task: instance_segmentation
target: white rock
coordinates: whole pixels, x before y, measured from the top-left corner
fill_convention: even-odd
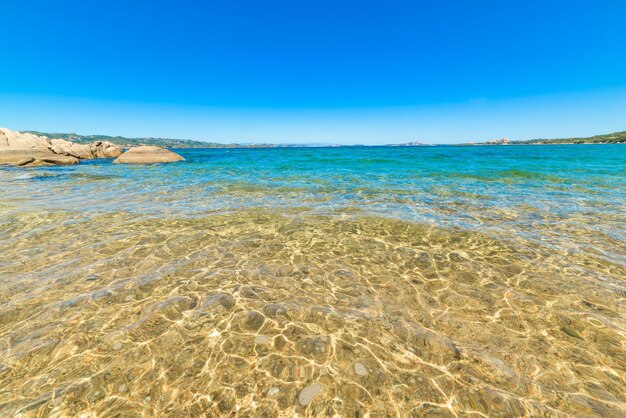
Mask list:
[[[304,388],[300,393],[298,397],[299,404],[303,406],[306,406],[311,403],[311,401],[323,390],[323,385],[317,382],[316,382]]]
[[[260,345],[262,345],[269,344],[271,340],[270,337],[269,337],[265,335],[259,335],[254,339],[255,344]]]
[[[360,376],[367,376],[369,373],[366,367],[362,363],[358,362],[357,361],[354,365],[354,369],[356,374]]]
[[[171,162],[184,161],[184,158],[173,152],[164,148],[153,146],[137,146],[139,147],[134,147],[128,150],[117,158],[113,163],[134,163],[138,164]]]

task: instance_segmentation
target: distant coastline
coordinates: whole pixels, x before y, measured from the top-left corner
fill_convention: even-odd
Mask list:
[[[607,144],[626,143],[626,131],[621,131],[608,134],[598,135],[590,137],[561,138],[553,139],[545,139],[545,138],[526,140],[510,140],[507,138],[482,142],[472,142],[459,145],[549,145],[560,144],[564,145],[585,144]]]
[[[369,146],[360,144],[348,145],[316,143],[302,144],[294,144],[286,143],[282,144],[264,143],[223,143],[184,139],[149,137],[131,138],[119,136],[95,135],[81,135],[74,133],[50,133],[35,131],[22,131],[37,135],[63,139],[81,144],[87,144],[97,141],[108,141],[126,148],[142,145],[152,145],[167,148],[220,148],[224,149],[233,148],[307,148],[330,147],[360,147]],[[497,140],[478,142],[469,142],[457,144],[426,144],[418,141],[396,144],[388,144],[383,146],[404,147],[441,146],[481,146],[504,145],[537,145],[606,144],[626,143],[626,131],[588,137],[545,139],[517,140],[511,140],[504,138]]]

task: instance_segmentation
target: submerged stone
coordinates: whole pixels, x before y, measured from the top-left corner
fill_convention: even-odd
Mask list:
[[[358,362],[357,361],[354,365],[354,369],[356,374],[360,376],[367,376],[369,373],[366,367],[362,363]]]
[[[323,385],[317,382],[316,382],[304,388],[300,393],[298,397],[298,402],[299,400],[300,405],[305,406],[309,405],[314,398],[322,391]]]
[[[255,344],[262,345],[268,344],[271,342],[271,338],[265,335],[259,335],[254,339]]]
[[[250,311],[247,316],[246,321],[246,325],[249,329],[254,330],[258,330],[261,328],[265,321],[265,317],[260,313],[256,311]]]

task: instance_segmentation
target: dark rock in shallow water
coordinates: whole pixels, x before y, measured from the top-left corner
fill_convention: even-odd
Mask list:
[[[231,295],[223,293],[212,293],[207,296],[206,301],[202,304],[201,309],[211,308],[215,306],[220,306],[227,310],[231,310],[235,305],[235,300]]]
[[[102,289],[93,293],[91,296],[93,300],[97,300],[110,297],[111,296],[113,296],[113,294],[110,290],[106,289]]]
[[[265,306],[263,310],[265,314],[272,317],[276,317],[280,315],[281,316],[288,317],[288,311],[286,307],[282,305],[274,303]]]
[[[250,311],[248,314],[246,321],[246,325],[249,329],[254,330],[258,330],[261,328],[265,321],[265,317],[260,313],[256,311]]]

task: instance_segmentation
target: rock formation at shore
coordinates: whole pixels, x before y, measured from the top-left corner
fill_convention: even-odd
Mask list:
[[[135,163],[139,164],[184,161],[184,158],[173,152],[164,148],[153,146],[138,146],[130,149],[113,161],[115,163]]]
[[[115,158],[122,154],[122,147],[107,141],[99,141],[89,144],[80,144],[61,139],[53,139],[28,133],[21,133],[4,128],[0,128],[0,164],[8,164],[29,167],[47,165],[60,165],[77,164],[82,159],[107,158]]]

